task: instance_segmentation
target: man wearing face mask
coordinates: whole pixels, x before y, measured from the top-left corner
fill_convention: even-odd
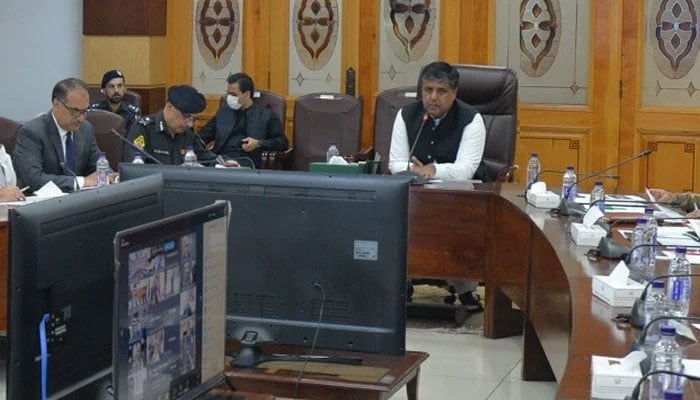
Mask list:
[[[192,146],[200,163],[210,163],[216,159],[216,155],[205,149],[192,129],[200,113],[206,108],[206,101],[203,95],[194,88],[187,85],[172,86],[168,91],[168,100],[164,108],[155,114],[144,117],[132,126],[127,135],[127,139],[143,149],[164,164],[179,165],[183,164],[186,150],[188,146]],[[135,150],[130,146],[124,145],[123,162],[131,162],[134,158]],[[145,157],[144,162],[152,162],[149,158]],[[235,166],[234,161],[226,165]]]
[[[213,152],[226,158],[237,159],[242,157],[251,158],[256,168],[260,167],[262,159],[262,152],[266,150],[277,151],[285,151],[288,147],[288,142],[283,130],[281,121],[273,112],[263,105],[253,102],[254,84],[252,79],[245,73],[231,74],[227,79],[227,95],[226,100],[227,106],[221,107],[217,113],[204,127],[200,129],[199,134],[205,143],[215,141]]]

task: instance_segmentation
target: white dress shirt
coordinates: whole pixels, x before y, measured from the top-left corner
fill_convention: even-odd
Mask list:
[[[6,151],[4,145],[0,144],[0,169],[2,173],[0,177],[0,188],[11,186],[16,186],[17,182],[16,176],[10,156]]]
[[[436,171],[435,178],[445,180],[471,180],[482,159],[485,143],[486,134],[483,119],[480,114],[476,113],[472,121],[464,128],[454,163],[441,163],[433,162]],[[403,121],[401,108],[397,113],[393,127],[389,156],[389,169],[394,174],[406,170],[409,160],[410,145],[408,139],[405,121]]]

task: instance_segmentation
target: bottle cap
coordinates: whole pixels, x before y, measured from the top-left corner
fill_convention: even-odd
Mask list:
[[[337,145],[337,142],[335,141],[330,141],[329,144],[332,145]]]
[[[654,211],[654,209],[650,207],[646,207],[645,210],[645,214],[649,215],[653,215]]]
[[[677,246],[675,250],[676,254],[686,254],[687,252],[687,248],[684,246]]]
[[[567,170],[573,170],[575,169],[573,165],[569,165],[568,167],[567,165]]]
[[[603,182],[601,181],[595,181],[594,185],[597,186],[602,186],[603,184]]]
[[[668,336],[674,336],[676,333],[676,328],[672,326],[665,325],[660,328],[661,335]]]
[[[538,157],[538,153],[533,152],[532,154],[531,152],[531,157]]]
[[[100,153],[99,151],[99,156],[102,157],[102,156],[106,156],[106,152],[102,151]]]
[[[186,148],[187,151],[193,150],[195,148],[191,145],[187,145]]]
[[[661,280],[655,280],[653,281],[652,282],[652,288],[664,288],[665,286],[665,282]]]

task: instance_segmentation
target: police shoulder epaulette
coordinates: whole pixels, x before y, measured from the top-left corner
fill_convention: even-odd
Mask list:
[[[100,104],[99,102],[97,103],[93,103],[90,105],[90,109],[100,109]]]
[[[140,112],[140,108],[133,105],[129,103],[126,103],[126,109],[130,112],[137,114]]]
[[[138,122],[143,125],[146,126],[151,124],[154,123],[154,119],[152,117],[148,116],[144,116],[139,119]]]

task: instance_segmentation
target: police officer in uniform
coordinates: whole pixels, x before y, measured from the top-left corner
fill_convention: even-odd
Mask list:
[[[186,147],[192,146],[197,156],[198,162],[204,164],[215,164],[217,156],[212,152],[205,149],[201,141],[192,129],[198,118],[197,114],[201,113],[206,107],[205,97],[194,88],[187,85],[172,86],[168,91],[168,100],[164,108],[157,113],[141,118],[138,122],[133,124],[127,134],[127,139],[164,164],[179,165],[183,164]],[[134,157],[135,149],[125,144],[123,155],[123,162],[131,162]],[[234,160],[228,160],[225,165],[230,166],[238,165]],[[144,162],[152,162],[148,157],[144,157]]]
[[[104,110],[113,112],[125,119],[127,132],[133,123],[140,117],[140,108],[122,100],[126,91],[125,79],[123,73],[118,70],[111,70],[104,73],[101,83],[101,92],[107,98],[100,102],[91,104],[90,108]]]

